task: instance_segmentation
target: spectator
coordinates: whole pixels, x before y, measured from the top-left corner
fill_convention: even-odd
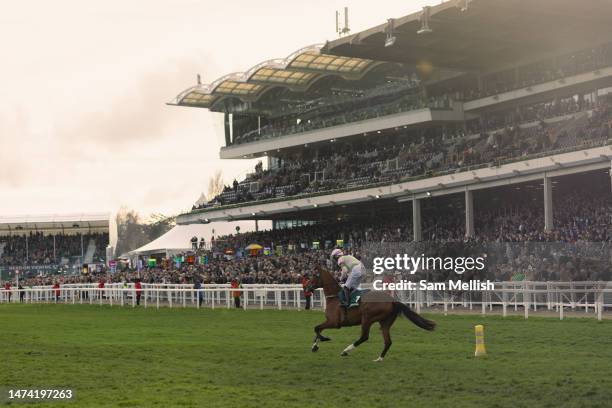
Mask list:
[[[10,304],[11,300],[12,294],[11,286],[10,282],[6,282],[4,286],[4,290],[6,291],[8,297],[8,301]]]
[[[302,286],[306,303],[305,308],[306,310],[310,310],[311,308],[312,290],[311,292],[310,287],[311,281],[308,274],[305,274],[302,279]]]
[[[141,280],[137,278],[134,285],[136,297],[136,305],[140,305],[141,298],[142,292],[142,287]]]
[[[241,307],[241,290],[234,290],[232,293],[234,299],[234,303],[236,309]],[[240,289],[242,286],[238,280],[237,278],[233,278],[230,284],[232,289]]]
[[[58,283],[56,280],[52,288],[54,291],[55,297],[55,301],[56,303],[60,301],[60,297],[61,293],[59,281]]]

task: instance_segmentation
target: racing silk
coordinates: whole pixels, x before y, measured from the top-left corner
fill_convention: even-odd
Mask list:
[[[338,258],[338,264],[342,270],[343,268],[347,274],[348,273],[353,270],[354,267],[361,264],[359,260],[354,257],[350,255],[345,255]]]
[[[348,255],[340,257],[338,261],[338,265],[342,268],[343,272],[347,273],[348,275],[344,284],[344,287],[349,289],[349,291],[356,289],[359,287],[363,274],[363,264],[359,260],[352,256]]]

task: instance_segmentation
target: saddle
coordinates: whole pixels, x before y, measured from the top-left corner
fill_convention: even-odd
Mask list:
[[[349,308],[357,307],[361,303],[359,303],[362,296],[370,291],[369,289],[356,289],[352,291],[350,295],[350,299]],[[345,300],[345,294],[343,290],[342,290],[338,293],[338,297],[341,303],[346,303]]]

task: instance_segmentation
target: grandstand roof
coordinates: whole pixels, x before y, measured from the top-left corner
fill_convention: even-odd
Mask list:
[[[361,32],[326,43],[309,46],[296,51],[285,58],[268,60],[254,66],[246,71],[228,74],[208,84],[198,84],[183,91],[169,104],[220,110],[224,109],[216,103],[231,99],[241,102],[255,102],[268,91],[279,88],[295,92],[305,92],[320,79],[333,76],[352,81],[360,81],[373,67],[390,62],[401,63],[406,66],[420,68],[422,72],[435,69],[450,69],[461,72],[495,70],[520,62],[525,63],[607,42],[612,35],[612,10],[608,0],[450,0],[445,2],[399,18],[391,18],[388,22]],[[431,32],[418,34],[426,19]],[[394,44],[385,47],[387,36],[395,37]]]
[[[109,228],[110,217],[110,213],[79,213],[81,214],[53,215],[28,215],[0,217],[0,234],[4,234],[12,232],[55,230],[68,229],[86,229],[93,228],[98,229]]]
[[[246,101],[256,100],[268,90],[278,87],[282,87],[296,91],[303,91],[319,79],[332,75],[337,75],[348,80],[356,80],[361,78],[372,68],[381,63],[370,59],[354,58],[321,54],[322,44],[302,48],[283,59],[272,59],[256,65],[245,72],[239,72],[226,75],[209,84],[201,84],[191,87],[179,94],[171,104],[183,106],[210,108],[221,99],[234,97]]]
[[[388,22],[361,32],[329,42],[321,52],[353,58],[365,58],[382,61],[391,61],[467,70],[484,70],[522,61],[544,58],[548,55],[570,52],[607,42],[612,34],[612,9],[608,0],[537,0],[451,0],[406,16],[392,19]],[[417,33],[422,29],[426,9],[429,13],[428,25],[431,32]],[[388,33],[396,38],[392,46],[385,46]]]

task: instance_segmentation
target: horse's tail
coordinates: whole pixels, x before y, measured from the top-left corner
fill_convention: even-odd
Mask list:
[[[416,325],[421,328],[429,331],[433,331],[436,326],[436,322],[427,319],[423,317],[415,312],[407,305],[401,302],[395,301],[394,306],[398,313],[402,313],[412,322]]]

